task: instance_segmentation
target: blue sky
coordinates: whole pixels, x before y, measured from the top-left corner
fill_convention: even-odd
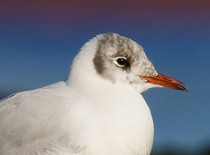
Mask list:
[[[190,93],[159,88],[149,90],[143,94],[152,112],[155,126],[155,133],[154,148],[158,148],[170,146],[190,149],[195,150],[202,147],[210,143],[210,100],[209,96],[210,88],[210,74],[209,70],[210,64],[209,57],[210,59],[210,4],[205,1],[197,2],[193,0],[190,4],[186,1],[175,1],[171,4],[163,0],[156,2],[150,0],[149,2],[142,1],[142,5],[136,1],[132,4],[127,1],[118,6],[118,1],[112,4],[92,2],[93,6],[87,3],[81,4],[74,1],[70,3],[66,1],[56,4],[48,2],[44,3],[32,1],[19,3],[4,1],[0,7],[0,89],[0,93],[5,94],[9,94],[18,91],[34,89],[62,80],[66,79],[73,59],[83,44],[96,35],[101,33],[110,32],[115,32],[130,38],[142,45],[147,55],[154,65],[158,72],[174,77],[185,83],[189,87]]]

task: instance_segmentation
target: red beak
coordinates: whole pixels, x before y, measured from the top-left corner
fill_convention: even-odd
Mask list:
[[[164,74],[159,74],[156,76],[139,76],[142,78],[146,80],[148,84],[149,83],[156,84],[162,86],[167,87],[178,90],[188,91],[187,87],[181,82],[171,77],[163,75]]]

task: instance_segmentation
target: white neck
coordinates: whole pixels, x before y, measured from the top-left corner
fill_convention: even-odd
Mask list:
[[[82,81],[85,77],[85,79],[95,77],[93,76],[97,77],[96,74],[95,70],[90,68],[94,68],[93,63],[92,63],[95,52],[97,49],[97,40],[94,38],[91,40],[82,47],[80,51],[74,59],[69,76],[66,82],[69,84],[78,81]],[[73,80],[74,82],[72,82]]]

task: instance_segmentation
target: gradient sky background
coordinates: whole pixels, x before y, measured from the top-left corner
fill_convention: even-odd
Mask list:
[[[190,91],[189,93],[167,89],[154,88],[148,91],[143,94],[152,112],[155,126],[155,130],[154,149],[158,149],[168,147],[193,150],[201,149],[210,145],[210,68],[210,0],[115,0],[110,1],[106,0],[88,0],[83,2],[75,0],[19,0],[0,0],[0,94],[7,95],[18,91],[34,89],[59,81],[66,79],[73,59],[83,44],[96,35],[101,33],[110,32],[115,32],[130,38],[142,45],[148,57],[152,61],[158,72],[177,78],[186,84]]]

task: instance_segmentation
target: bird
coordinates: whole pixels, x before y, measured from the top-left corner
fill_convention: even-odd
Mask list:
[[[116,33],[104,33],[96,36],[84,44],[74,59],[67,79],[38,89],[20,92],[1,100],[0,105],[0,154],[3,155],[149,155],[152,149],[154,134],[154,128],[152,116],[149,108],[141,93],[149,89],[156,87],[167,87],[178,90],[188,91],[187,87],[181,82],[173,78],[157,72],[151,62],[147,57],[142,46],[131,39],[127,38]]]

